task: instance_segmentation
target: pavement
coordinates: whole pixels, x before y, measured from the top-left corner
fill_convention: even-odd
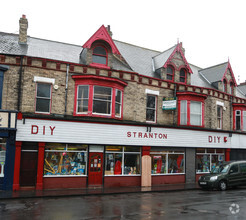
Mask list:
[[[6,191],[0,190],[0,199],[14,199],[37,198],[50,198],[59,197],[80,196],[103,195],[119,194],[132,193],[139,193],[162,192],[172,192],[177,191],[196,190],[200,188],[197,183],[181,183],[179,184],[168,184],[156,186],[146,187],[113,187],[109,188],[99,187],[93,187],[82,189],[73,189],[39,190],[30,190],[10,191]]]

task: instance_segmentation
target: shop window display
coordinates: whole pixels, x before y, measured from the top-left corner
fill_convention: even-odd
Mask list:
[[[210,149],[198,148],[196,154],[196,172],[199,173],[204,173],[209,172],[215,167],[224,161],[224,151],[221,149]]]
[[[44,168],[44,175],[52,176],[59,175],[86,175],[87,171],[86,172],[87,162],[87,145],[81,145],[59,144],[47,144],[46,147],[45,151]]]
[[[0,138],[0,177],[3,177],[4,175],[4,167],[5,163],[6,151],[6,139],[4,138]]]
[[[140,174],[140,148],[138,147],[132,147],[112,146],[106,146],[106,152],[105,171],[105,175],[133,175]]]
[[[156,152],[152,151],[150,155],[152,159],[152,174],[167,174],[184,173],[184,152],[166,151],[168,152]]]

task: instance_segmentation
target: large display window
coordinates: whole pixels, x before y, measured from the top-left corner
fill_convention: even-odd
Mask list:
[[[224,150],[222,149],[212,149],[198,148],[196,151],[196,173],[205,173],[209,172],[215,167],[224,161]]]
[[[113,146],[106,146],[106,152],[105,171],[105,175],[135,175],[140,174],[140,147],[133,147]]]
[[[87,153],[88,145],[72,144],[66,144],[48,143],[45,148],[44,169],[44,176],[58,176],[63,175],[61,176],[67,175],[71,176],[86,175],[87,173]]]
[[[185,172],[185,170],[184,151],[158,151],[154,149],[152,149],[150,153],[152,164],[152,169],[151,173],[154,174],[184,174]]]
[[[0,177],[4,177],[4,168],[5,164],[6,152],[6,139],[4,138],[0,138]]]

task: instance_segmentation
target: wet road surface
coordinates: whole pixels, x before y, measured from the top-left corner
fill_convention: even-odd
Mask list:
[[[246,189],[236,189],[223,192],[219,191],[206,191],[198,190],[175,192],[151,193],[136,193],[112,195],[71,197],[53,198],[44,198],[0,200],[0,220],[19,220],[17,219],[27,220],[31,219],[36,220],[46,220],[93,219],[179,219],[226,219],[246,219]]]

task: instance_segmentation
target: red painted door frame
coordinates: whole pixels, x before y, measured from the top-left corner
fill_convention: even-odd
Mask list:
[[[88,185],[102,185],[103,175],[103,153],[95,152],[90,152],[89,155],[89,161],[88,178]]]

